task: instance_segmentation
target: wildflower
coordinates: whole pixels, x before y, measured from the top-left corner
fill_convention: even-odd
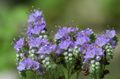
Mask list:
[[[65,37],[69,35],[70,32],[75,32],[79,29],[70,27],[69,28],[67,27],[62,27],[64,28],[60,28],[56,34],[55,37],[55,39],[60,39]]]
[[[41,32],[45,29],[46,23],[42,15],[42,12],[37,10],[34,11],[34,12],[29,15],[28,22],[28,26],[27,35],[29,36],[33,34],[40,34],[40,32]]]
[[[37,53],[38,54],[50,54],[51,52],[55,50],[56,46],[57,45],[47,45],[40,47],[40,48]]]
[[[19,62],[19,64],[17,68],[19,71],[30,70],[30,69],[33,70],[37,70],[39,67],[39,63],[35,61],[30,58],[27,58],[23,60],[24,61]]]
[[[21,38],[15,43],[14,48],[15,48],[18,53],[19,51],[24,45],[24,38]]]

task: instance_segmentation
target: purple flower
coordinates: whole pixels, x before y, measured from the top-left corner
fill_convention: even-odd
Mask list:
[[[104,55],[104,52],[102,48],[97,46],[95,45],[97,44],[89,44],[91,45],[87,45],[87,48],[86,46],[83,52],[85,54],[84,59],[85,57],[85,61],[89,59],[94,58],[97,56],[101,56],[100,57]]]
[[[67,49],[72,43],[72,41],[68,40],[64,40],[66,41],[61,41],[59,44],[59,48],[62,49]]]
[[[27,58],[23,60],[24,61],[19,62],[19,64],[17,68],[19,71],[30,70],[30,69],[35,70],[37,70],[39,67],[39,63],[35,61],[34,62],[31,58]]]
[[[83,30],[78,33],[79,35],[88,36],[89,36],[95,32],[91,31],[93,30],[88,28],[84,30]]]
[[[110,39],[106,38],[106,36],[104,34],[102,35],[97,36],[95,43],[99,46],[101,47],[108,43]]]
[[[44,45],[49,43],[47,39],[43,39],[38,37],[36,38],[31,37],[30,39],[29,37],[29,42],[28,40],[29,46],[30,48],[35,47],[39,47],[40,45]]]
[[[41,47],[40,47],[37,53],[38,54],[49,54],[54,51],[55,51],[56,45],[45,45]]]
[[[83,45],[84,43],[88,43],[90,40],[88,36],[80,36],[76,37],[76,39],[75,44],[78,45]]]
[[[43,17],[42,16],[42,12],[37,10],[36,10],[32,13],[31,13],[28,19],[28,26],[27,35],[29,36],[33,34],[39,34],[43,29],[44,31],[44,29],[46,25],[46,23]]]
[[[106,30],[105,36],[108,38],[110,38],[110,39],[116,36],[116,34],[115,30]]]
[[[56,34],[55,37],[55,39],[60,39],[69,35],[70,32],[75,32],[79,29],[70,27],[69,28],[67,27],[62,27],[64,28],[60,28]]]
[[[24,38],[21,38],[15,43],[14,48],[15,48],[18,53],[19,51],[24,45]]]

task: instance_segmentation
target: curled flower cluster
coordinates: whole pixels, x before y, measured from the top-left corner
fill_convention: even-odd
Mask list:
[[[115,30],[107,30],[102,34],[100,34],[98,35],[93,32],[92,29],[86,28],[88,29],[80,30],[79,28],[71,27],[63,27],[58,30],[54,37],[53,41],[51,42],[48,38],[47,30],[46,27],[46,23],[43,17],[42,12],[38,10],[34,10],[29,16],[28,21],[28,28],[25,37],[20,38],[15,42],[14,47],[16,49],[17,53],[17,55],[16,53],[18,68],[17,66],[18,71],[22,73],[23,72],[32,71],[37,73],[38,71],[42,73],[44,70],[44,72],[48,72],[51,68],[53,70],[59,65],[63,65],[67,70],[71,69],[71,74],[74,72],[85,72],[82,74],[87,75],[91,75],[91,77],[97,79],[99,76],[99,79],[103,78],[105,74],[103,73],[106,71],[105,66],[108,65],[109,61],[113,56],[113,50],[117,44],[117,39]],[[41,74],[44,75],[46,74]]]

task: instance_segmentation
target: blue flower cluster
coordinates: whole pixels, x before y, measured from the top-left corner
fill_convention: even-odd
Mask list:
[[[112,49],[113,50],[117,44],[117,39],[115,30],[107,30],[102,34],[100,34],[98,35],[93,32],[92,29],[86,28],[88,29],[80,30],[79,28],[71,27],[63,27],[58,30],[52,42],[48,39],[47,31],[46,27],[46,23],[43,17],[42,12],[38,10],[34,10],[29,16],[28,21],[28,28],[26,34],[26,36],[21,38],[15,42],[14,47],[16,49],[17,53],[17,55],[16,53],[18,67],[17,68],[19,72],[25,72],[29,70],[34,71],[40,71],[40,69],[42,69],[46,71],[52,68],[53,69],[58,65],[64,65],[62,66],[70,65],[66,67],[68,67],[75,66],[74,69],[79,66],[79,69],[77,70],[81,70],[84,71],[84,67],[87,67],[88,70],[84,72],[89,73],[94,75],[95,74],[95,70],[94,67],[98,69],[99,69],[99,73],[104,72],[103,65],[105,66],[107,61],[108,63],[109,61],[109,59],[112,58],[113,53]],[[97,61],[97,66],[93,64],[96,64]],[[100,71],[100,68],[101,69],[103,70]],[[87,64],[88,66],[88,67],[86,66]]]

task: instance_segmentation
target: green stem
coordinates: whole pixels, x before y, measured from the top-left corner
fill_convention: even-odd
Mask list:
[[[79,70],[76,74],[76,79],[79,79]]]

